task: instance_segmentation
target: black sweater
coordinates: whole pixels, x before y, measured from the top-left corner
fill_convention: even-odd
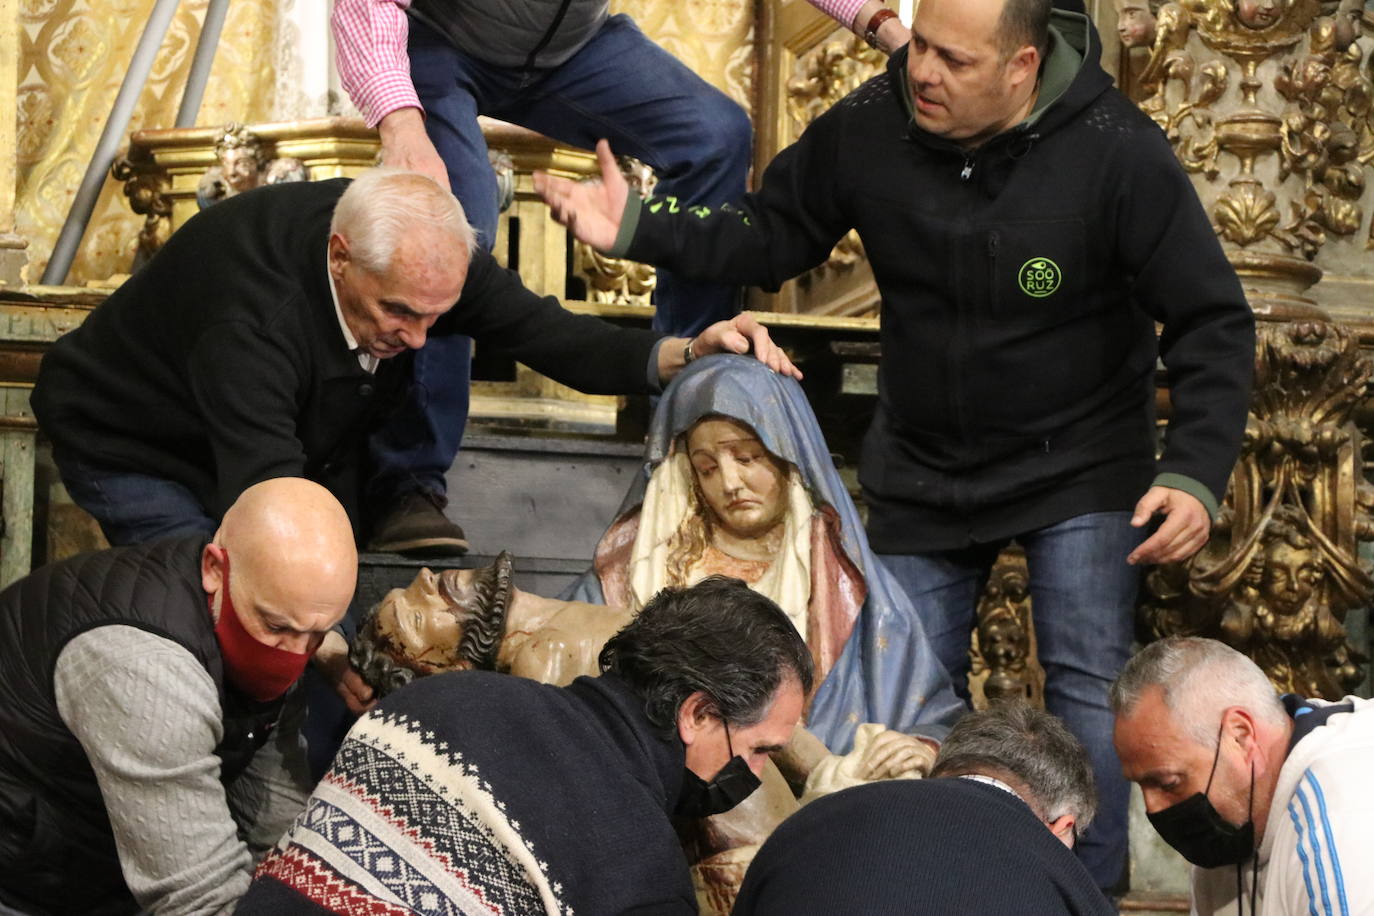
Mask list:
[[[131,471],[170,479],[191,488],[211,516],[218,516],[251,484],[277,476],[307,476],[332,489],[358,524],[357,502],[367,436],[404,398],[413,372],[410,353],[382,362],[374,376],[365,372],[345,343],[328,285],[326,254],[330,217],[347,180],[273,186],[236,196],[195,216],[173,236],[148,265],[95,310],[82,325],[60,339],[43,361],[32,401],[38,420],[58,452],[105,469]],[[466,334],[565,384],[592,393],[648,392],[648,358],[659,335],[565,312],[554,298],[536,296],[484,251],[472,259],[460,300],[431,328],[431,335]]]
[[[1241,443],[1252,373],[1253,317],[1193,189],[1159,128],[1116,90],[1098,63],[1098,38],[1085,17],[1057,11],[1037,108],[1028,120],[970,152],[919,129],[907,102],[906,51],[894,55],[887,68],[821,116],[767,168],[759,192],[722,208],[681,207],[671,197],[629,202],[614,253],[699,276],[772,288],[823,261],[846,230],[858,229],[882,295],[879,406],[863,452],[860,477],[871,511],[869,533],[875,551],[904,553],[952,548],[1029,531],[1085,512],[1130,509],[1153,481],[1190,491],[1215,511]],[[1173,408],[1166,449],[1156,464],[1153,407],[1156,354],[1168,368]]]
[[[1020,799],[995,786],[954,778],[880,782],[848,789],[817,800],[790,817],[769,837],[751,864],[732,913],[736,916],[829,916],[842,913],[887,916],[914,914],[973,914],[980,916],[1106,916],[1115,912],[1081,864]]]

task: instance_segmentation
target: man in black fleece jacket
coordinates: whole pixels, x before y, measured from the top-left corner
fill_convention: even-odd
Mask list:
[[[1049,0],[922,0],[909,44],[886,68],[819,118],[767,168],[759,192],[715,209],[626,196],[603,147],[603,184],[586,188],[540,176],[544,198],[580,238],[613,254],[770,289],[823,261],[844,231],[858,229],[882,295],[879,402],[859,466],[872,544],[907,587],[942,660],[962,688],[977,595],[999,550],[1013,537],[1027,549],[1040,659],[1047,673],[1046,701],[1088,747],[1104,799],[1100,827],[1079,849],[1101,887],[1113,886],[1124,862],[1127,788],[1111,747],[1107,687],[1128,656],[1139,564],[1183,560],[1203,546],[1242,439],[1252,372],[1254,319],[1192,188],[1160,130],[1115,89],[1099,64],[1099,38],[1084,15],[1050,10]],[[1162,455],[1156,460],[1154,376],[1157,355],[1168,368],[1173,413]],[[1164,521],[1147,540],[1144,527],[1158,514]]]

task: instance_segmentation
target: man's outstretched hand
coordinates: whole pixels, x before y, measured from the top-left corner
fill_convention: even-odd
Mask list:
[[[1134,527],[1145,526],[1156,513],[1166,517],[1158,530],[1128,556],[1127,562],[1132,565],[1168,563],[1182,561],[1192,556],[1206,544],[1210,536],[1211,521],[1207,510],[1197,498],[1181,490],[1160,486],[1150,488],[1136,506],[1131,522]]]
[[[596,153],[601,173],[600,180],[578,181],[554,177],[542,172],[536,172],[533,177],[535,189],[550,208],[554,219],[569,229],[577,239],[600,251],[607,251],[612,247],[618,234],[629,191],[628,184],[621,172],[607,140],[603,139],[597,142]]]

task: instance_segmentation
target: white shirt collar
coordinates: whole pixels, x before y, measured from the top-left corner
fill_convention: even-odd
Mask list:
[[[994,786],[1008,793],[1020,798],[1019,794],[1010,786],[1004,782],[993,777],[981,774],[961,774],[958,778],[983,783]]]
[[[369,373],[375,373],[380,360],[365,351],[359,351],[357,341],[347,324],[339,302],[332,273],[328,268],[328,251],[326,251],[326,271],[332,300],[338,321],[346,346],[351,353],[355,353],[362,369]]]

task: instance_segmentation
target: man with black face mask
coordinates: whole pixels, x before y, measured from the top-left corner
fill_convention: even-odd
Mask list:
[[[736,580],[713,576],[690,588],[661,590],[600,652],[600,677],[582,677],[563,688],[487,671],[458,671],[421,678],[389,695],[354,727],[306,809],[261,868],[238,912],[284,914],[360,910],[379,901],[429,912],[449,907],[459,913],[696,913],[696,897],[671,815],[699,817],[729,810],[753,792],[767,757],[788,743],[813,683],[813,662],[805,643],[781,608]]]
[[[1374,701],[1349,696],[1337,704],[1277,694],[1265,675],[1249,658],[1215,640],[1177,636],[1150,645],[1129,662],[1111,689],[1111,706],[1116,718],[1114,738],[1125,776],[1141,786],[1149,819],[1160,835],[1194,865],[1192,911],[1200,916],[1374,913],[1374,874],[1366,867],[1374,846],[1374,787]]]

